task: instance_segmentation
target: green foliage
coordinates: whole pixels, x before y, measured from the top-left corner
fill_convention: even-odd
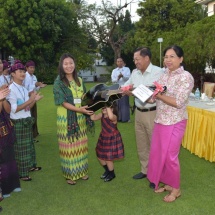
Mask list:
[[[36,75],[38,80],[47,84],[53,84],[55,79],[56,79],[57,75],[58,75],[57,66],[49,65],[45,64],[45,66],[43,65],[44,66],[39,65],[36,69],[35,75]]]
[[[100,52],[100,53],[105,60],[107,64],[107,66],[110,66],[114,64],[114,52],[112,48],[109,46],[111,45],[105,44],[101,47]]]
[[[133,47],[146,46],[150,47],[152,52],[152,62],[157,65],[159,65],[160,59],[160,45],[157,41],[157,38],[163,38],[162,47],[162,52],[167,46],[175,44],[180,45],[183,49],[185,54],[184,59],[187,70],[193,73],[203,73],[206,63],[213,65],[215,57],[215,45],[214,40],[215,24],[215,16],[205,17],[206,13],[199,4],[197,4],[192,0],[165,0],[161,1],[157,0],[149,0],[140,3],[140,9],[138,9],[138,14],[142,17],[136,24],[136,31],[134,36],[130,37],[127,43],[126,51],[133,49]]]
[[[163,1],[157,0],[147,0],[149,1],[141,2],[140,4],[141,8],[137,10],[138,15],[142,17],[141,18],[137,24],[138,27],[147,30],[148,33],[154,33],[164,31],[171,31],[172,29],[184,27],[189,23],[192,23],[202,18],[201,15],[202,15],[202,11],[201,6],[197,4],[192,0],[161,0]]]
[[[215,16],[211,16],[204,19],[200,21],[196,22],[191,25],[186,26],[184,30],[183,38],[182,38],[180,43],[178,39],[178,41],[184,49],[185,55],[185,62],[187,66],[187,70],[193,73],[204,73],[204,71],[206,63],[207,63],[211,66],[213,65],[212,64],[215,59],[215,45],[214,40],[215,24],[214,26],[215,20]]]
[[[184,48],[183,49],[185,54],[184,59],[186,65],[186,69],[191,72],[203,73],[206,63],[212,63],[215,58],[215,47],[214,38],[215,26],[214,24],[215,20],[215,16],[210,16],[212,17],[207,17],[201,20],[191,24],[188,24],[186,27],[177,29],[173,32],[167,32],[161,35],[164,38],[163,47],[165,47],[171,44],[177,44]],[[153,45],[154,51],[158,45],[156,42]]]
[[[135,45],[139,43],[140,44],[145,44],[150,47],[157,38],[164,32],[171,32],[184,27],[188,24],[196,21],[201,19],[203,13],[200,5],[196,4],[193,0],[161,0],[163,1],[157,0],[150,0],[140,3],[141,8],[137,10],[138,15],[142,18],[136,23],[137,31],[135,35]]]
[[[134,30],[134,25],[131,20],[131,15],[129,11],[127,9],[123,18],[123,15],[121,15],[122,18],[119,22],[119,27],[121,31],[121,33],[126,33],[132,30],[133,28]]]
[[[0,31],[1,39],[0,44],[1,50],[6,56],[11,55],[24,62],[28,61],[30,59],[34,60],[44,71],[50,70],[50,67],[56,67],[60,57],[64,52],[69,52],[79,59],[77,66],[78,69],[82,69],[90,67],[93,61],[93,56],[88,54],[88,38],[83,28],[79,25],[76,12],[76,8],[74,4],[65,0],[24,0],[20,1],[8,0],[0,0],[0,5],[2,6],[0,9]]]

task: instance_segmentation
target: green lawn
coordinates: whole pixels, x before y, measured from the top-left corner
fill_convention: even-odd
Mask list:
[[[30,176],[34,179],[30,182],[21,182],[22,192],[18,193],[12,193],[10,198],[4,199],[1,203],[4,215],[88,215],[165,215],[211,215],[215,214],[215,197],[214,184],[215,170],[214,163],[211,163],[192,154],[184,148],[181,149],[180,159],[181,163],[181,180],[182,196],[173,203],[166,203],[161,200],[165,194],[156,194],[148,187],[149,183],[146,179],[138,180],[133,180],[132,176],[140,170],[139,162],[137,156],[134,131],[134,120],[132,115],[132,123],[119,123],[118,127],[122,135],[125,147],[125,159],[120,161],[115,162],[116,179],[106,184],[99,178],[103,171],[96,158],[94,149],[100,129],[100,122],[96,122],[96,133],[94,137],[89,136],[89,173],[90,179],[87,181],[79,180],[75,186],[67,185],[65,180],[62,176],[60,166],[56,133],[56,108],[53,101],[52,86],[48,86],[41,91],[45,98],[38,102],[38,120],[40,136],[38,137],[39,143],[35,143],[38,165],[44,168],[39,172],[30,173]],[[94,84],[92,83],[86,85],[88,89]]]

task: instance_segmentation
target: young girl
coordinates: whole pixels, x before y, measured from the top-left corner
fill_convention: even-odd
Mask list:
[[[124,148],[120,132],[117,128],[117,107],[115,102],[112,107],[108,107],[102,108],[102,113],[100,113],[96,115],[95,114],[91,115],[91,120],[97,120],[101,119],[101,123],[102,129],[97,143],[96,150],[97,157],[101,165],[104,167],[105,171],[101,177],[99,178],[104,179],[104,182],[108,182],[115,178],[116,177],[114,171],[114,165],[113,161],[119,159],[124,158]]]

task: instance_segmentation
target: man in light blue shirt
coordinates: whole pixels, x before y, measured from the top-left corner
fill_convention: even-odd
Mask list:
[[[45,86],[47,85],[42,82],[38,82],[37,78],[34,74],[35,70],[35,63],[31,60],[27,62],[25,66],[26,66],[26,76],[24,81],[23,82],[24,87],[28,90],[30,96],[31,94],[31,93],[35,91],[39,91],[40,87],[41,88],[47,87]],[[33,127],[33,137],[36,138],[39,134],[37,123],[37,107],[36,102],[33,107],[31,109],[31,116],[34,117],[35,121],[32,127]],[[39,141],[34,139],[34,142],[38,142]]]
[[[120,57],[118,57],[116,62],[117,66],[112,72],[111,77],[113,83],[118,83],[121,87],[129,78],[131,73],[129,68],[124,66],[125,65],[124,60]],[[125,122],[129,122],[130,120],[130,110],[129,97],[126,95],[125,94],[122,98],[117,101],[118,105],[118,121]]]

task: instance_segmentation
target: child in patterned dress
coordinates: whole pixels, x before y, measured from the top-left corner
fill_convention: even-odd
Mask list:
[[[96,151],[97,157],[101,165],[104,167],[105,171],[101,176],[100,178],[105,180],[104,181],[104,182],[108,182],[115,178],[116,177],[114,171],[114,160],[120,159],[124,158],[124,147],[121,135],[118,129],[117,128],[117,107],[115,103],[110,107],[106,107],[102,108],[102,112],[98,114],[95,114],[91,115],[91,120],[101,120],[101,124],[102,130],[100,133],[97,144],[96,149]]]

